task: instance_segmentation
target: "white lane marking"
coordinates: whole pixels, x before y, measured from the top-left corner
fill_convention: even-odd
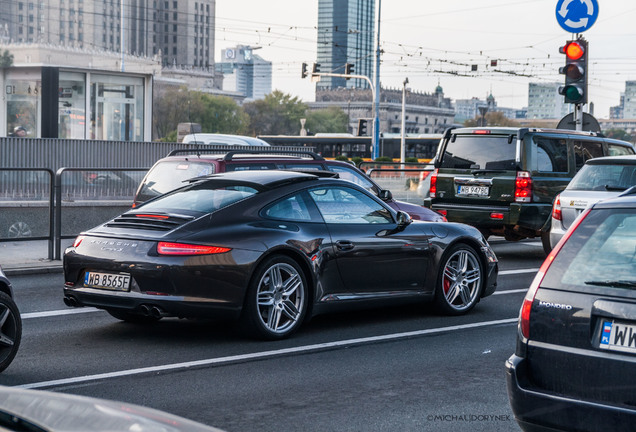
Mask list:
[[[99,312],[100,309],[89,307],[85,307],[81,308],[69,309],[60,310],[56,310],[39,312],[25,313],[20,315],[22,319],[26,319],[48,317],[57,316],[78,314],[94,312]]]
[[[66,385],[98,380],[165,371],[171,371],[203,366],[230,364],[263,359],[293,354],[303,354],[359,345],[410,338],[437,333],[443,333],[461,330],[505,324],[517,323],[518,317],[513,318],[436,328],[378,336],[359,338],[274,350],[200,360],[133,369],[47,381],[20,385],[14,387],[30,389]]]
[[[518,269],[501,271],[497,274],[502,275],[510,275],[517,274],[530,273],[534,273],[538,272],[539,268],[530,268],[528,269]]]

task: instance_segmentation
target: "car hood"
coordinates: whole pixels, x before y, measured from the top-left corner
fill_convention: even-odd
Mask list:
[[[178,432],[182,431],[203,432],[220,432],[220,430],[160,411],[122,402],[35,390],[29,390],[0,386],[0,424],[13,430],[12,425],[19,426],[21,421],[33,424],[46,431],[95,431]],[[28,430],[40,430],[36,428]]]
[[[432,210],[422,206],[406,202],[400,201],[393,201],[393,205],[391,205],[394,209],[403,211],[409,214],[412,219],[425,221],[444,222],[446,221],[446,218],[440,214]]]

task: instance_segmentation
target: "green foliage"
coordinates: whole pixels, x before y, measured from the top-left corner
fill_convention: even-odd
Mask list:
[[[414,157],[408,157],[406,158],[405,159],[405,163],[417,163],[419,162],[418,158]]]
[[[344,161],[348,162],[349,160],[349,158],[347,156],[343,155],[339,155],[335,157],[335,160]]]
[[[355,164],[355,166],[359,167],[362,162],[364,161],[363,158],[359,157],[354,157],[350,160]]]
[[[349,120],[347,114],[339,107],[329,107],[329,108],[306,112],[306,123],[305,127],[310,134],[325,133],[347,133]]]
[[[391,162],[394,160],[390,157],[386,156],[379,156],[373,161],[380,162]]]
[[[202,132],[235,134],[244,135],[248,131],[249,117],[237,103],[229,97],[212,95],[196,91],[189,91],[186,87],[177,88],[171,87],[157,87],[154,92],[153,117],[153,131],[155,139],[165,140],[173,132],[176,142],[176,131],[178,123],[187,122],[201,123]]]
[[[4,50],[4,51],[0,57],[0,67],[8,67],[13,65],[14,57],[8,50]]]
[[[293,97],[278,90],[275,90],[263,99],[244,104],[243,108],[250,118],[249,131],[250,135],[298,135],[300,130],[300,119],[304,117],[307,110],[307,105],[303,103],[298,97]]]
[[[633,140],[632,136],[626,131],[622,129],[609,129],[602,132],[607,137],[626,141],[632,142]]]

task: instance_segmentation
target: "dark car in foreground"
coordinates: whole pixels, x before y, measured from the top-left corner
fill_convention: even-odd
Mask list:
[[[13,298],[13,289],[11,283],[0,267],[0,372],[6,369],[11,363],[15,357],[20,346],[22,331],[22,325],[20,313],[16,304]]]
[[[154,321],[163,317],[211,318],[221,317],[240,318],[241,325],[255,336],[267,339],[281,339],[295,331],[305,319],[320,313],[344,308],[419,301],[434,301],[441,312],[460,315],[472,309],[480,299],[494,292],[497,274],[497,258],[479,231],[467,225],[412,221],[408,214],[393,209],[368,191],[348,181],[314,174],[275,170],[217,173],[195,181],[190,185],[156,198],[106,223],[80,235],[64,255],[65,303],[71,306],[92,306],[104,309],[117,318],[126,321]]]
[[[66,432],[75,431],[110,432],[118,431],[143,432],[223,432],[218,429],[161,411],[132,404],[102,399],[38,390],[30,390],[0,386],[0,431],[51,432],[62,431]]]
[[[514,416],[524,431],[633,431],[636,424],[636,300],[636,196],[632,187],[624,196],[599,202],[581,215],[543,263],[525,297],[520,314],[516,352],[506,362],[508,393]]]

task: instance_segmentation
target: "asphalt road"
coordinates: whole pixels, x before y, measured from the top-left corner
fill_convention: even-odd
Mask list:
[[[421,305],[318,316],[287,341],[261,342],[246,339],[227,322],[164,320],[152,326],[125,324],[95,309],[69,309],[62,303],[62,274],[11,277],[24,325],[22,346],[12,365],[0,375],[0,384],[115,399],[160,409],[230,431],[519,431],[508,404],[503,365],[514,350],[517,317],[522,298],[544,257],[540,242],[508,243],[493,239],[492,244],[500,260],[500,276],[497,294],[483,300],[468,316],[444,317]]]

